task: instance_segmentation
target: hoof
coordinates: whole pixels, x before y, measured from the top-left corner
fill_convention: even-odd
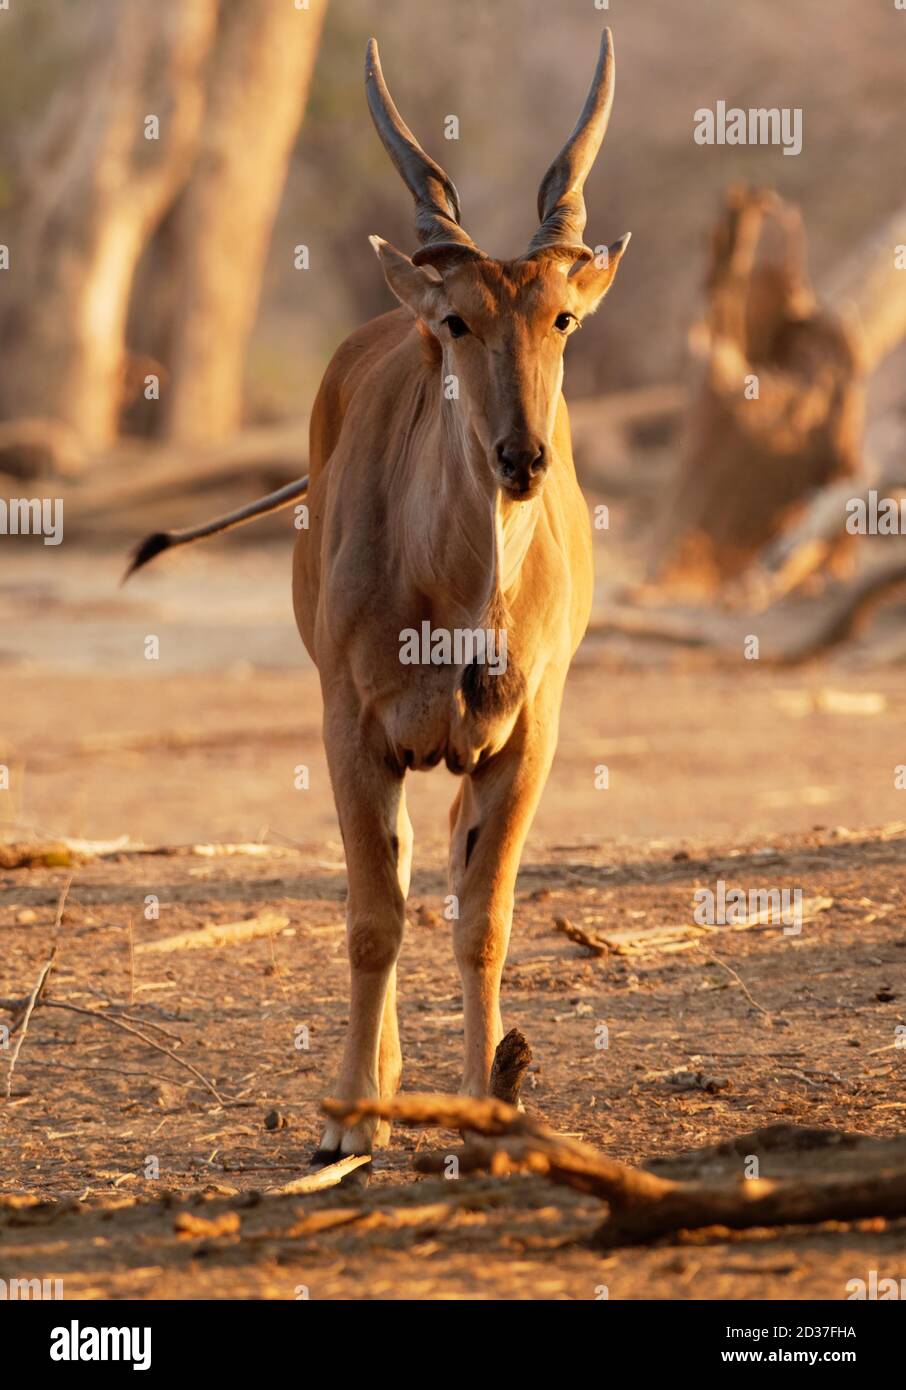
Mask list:
[[[334,1149],[318,1148],[311,1156],[308,1167],[313,1170],[319,1169],[339,1161],[343,1156],[338,1148]]]
[[[309,1170],[317,1171],[348,1158],[359,1155],[344,1154],[339,1148],[335,1149],[318,1148],[312,1155],[309,1161]],[[368,1183],[371,1172],[371,1164],[362,1164],[344,1175],[337,1185],[350,1187],[355,1186],[364,1187]]]

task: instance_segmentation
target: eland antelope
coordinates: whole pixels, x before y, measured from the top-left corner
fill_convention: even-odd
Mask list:
[[[606,132],[613,97],[614,65],[611,32],[605,30],[591,87],[576,127],[540,183],[539,225],[522,257],[500,262],[480,250],[461,226],[459,195],[446,173],[425,153],[399,115],[385,84],[374,39],[366,56],[366,96],[380,138],[413,197],[419,248],[411,258],[376,236],[370,239],[398,307],[367,324],[342,343],[328,367],[311,414],[309,478],[202,528],[149,537],[136,554],[133,569],[167,548],[249,520],[307,493],[311,524],[299,533],[293,569],[294,608],[301,637],[319,671],[324,703],[323,735],[348,869],[347,937],[351,990],[348,1030],[335,1093],[342,1099],[389,1097],[399,1088],[401,1059],[396,1007],[396,965],[403,938],[413,841],[405,800],[405,773],[444,764],[461,779],[450,814],[449,874],[453,945],[464,991],[464,1093],[482,1097],[502,1030],[499,997],[521,851],[552,762],[566,673],[588,622],[594,587],[590,520],[576,477],[562,387],[564,344],[609,290],[629,236],[596,253],[584,245],[584,183]],[[369,1153],[388,1136],[385,1122],[369,1118],[346,1129],[331,1121],[311,1162],[317,1167],[345,1155]],[[420,657],[411,650],[412,633],[426,636]]]

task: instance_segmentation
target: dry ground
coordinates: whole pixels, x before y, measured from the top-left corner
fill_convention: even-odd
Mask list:
[[[33,1016],[0,1118],[4,1159],[0,1211],[0,1275],[62,1277],[68,1297],[298,1297],[448,1297],[611,1298],[845,1297],[848,1279],[906,1276],[906,1221],[662,1244],[656,1248],[600,1253],[589,1241],[604,1212],[600,1202],[528,1178],[417,1180],[409,1163],[415,1148],[455,1145],[456,1135],[397,1130],[368,1187],[300,1198],[267,1194],[304,1171],[345,1029],[344,872],[320,748],[318,685],[275,607],[272,646],[255,668],[240,664],[242,613],[212,635],[169,604],[170,578],[129,598],[128,619],[110,629],[112,604],[81,592],[79,567],[50,584],[27,629],[3,628],[7,840],[39,833],[129,837],[148,846],[265,839],[262,857],[126,854],[75,866],[49,997],[110,1014],[122,1009],[215,1084],[222,1104],[175,1061],[123,1031],[71,1012],[41,1008]],[[525,1101],[554,1125],[632,1163],[683,1153],[777,1122],[837,1127],[883,1137],[903,1132],[905,1049],[897,1047],[906,965],[906,832],[893,769],[904,757],[904,696],[900,674],[823,667],[796,674],[660,666],[637,670],[588,647],[570,681],[559,760],[526,853],[504,990],[506,1023],[523,1029],[536,1054]],[[457,1089],[462,1007],[443,908],[443,828],[453,781],[442,771],[413,782],[416,868],[399,976],[406,1089]],[[596,958],[554,930],[555,916],[603,935],[690,927],[695,889],[723,881],[744,888],[800,888],[806,899],[830,899],[797,936],[763,924]],[[0,874],[0,998],[27,994],[47,957],[65,866]],[[289,919],[279,935],[226,947],[130,955],[130,920],[136,945],[215,922],[234,922],[269,909]],[[133,644],[157,631],[166,657],[151,671]],[[193,1236],[176,1230],[181,1212],[229,1221]],[[714,1092],[677,1086],[677,1068],[729,1083]],[[241,554],[221,585],[241,591],[256,560]],[[310,765],[310,790],[293,790],[293,767]],[[610,766],[610,790],[594,790],[594,768]],[[143,915],[148,894],[160,899],[159,920]],[[22,602],[7,585],[4,618]],[[300,1024],[308,1028],[308,1049],[293,1046]],[[610,1046],[594,1045],[603,1022]],[[271,1110],[287,1123],[268,1130]]]

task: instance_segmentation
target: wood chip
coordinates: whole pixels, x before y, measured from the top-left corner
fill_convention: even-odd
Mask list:
[[[351,1155],[345,1158],[314,1171],[279,1187],[269,1189],[269,1195],[302,1195],[321,1191],[339,1184],[346,1175],[371,1162],[371,1155]]]
[[[275,934],[289,925],[289,918],[284,915],[272,913],[265,913],[249,920],[224,924],[210,924],[200,929],[138,944],[135,948],[135,955],[142,954],[219,947]]]
[[[240,1217],[236,1211],[227,1211],[214,1218],[204,1218],[188,1212],[179,1212],[174,1219],[174,1229],[179,1237],[187,1239],[214,1238],[238,1234],[240,1229]]]

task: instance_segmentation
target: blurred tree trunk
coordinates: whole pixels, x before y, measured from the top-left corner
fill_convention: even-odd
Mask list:
[[[690,407],[677,485],[663,512],[656,537],[655,573],[708,588],[741,574],[773,537],[785,528],[815,489],[860,470],[864,390],[860,346],[851,328],[833,312],[818,307],[806,276],[804,238],[799,213],[771,193],[732,189],[714,234],[704,319],[692,332],[692,346],[703,360],[701,379]]]
[[[214,32],[219,0],[115,0],[78,10],[74,20],[93,28],[85,52],[97,59],[93,66],[74,65],[69,83],[58,91],[21,173],[19,206],[14,210],[9,269],[2,277],[9,296],[0,316],[0,407],[5,417],[46,416],[67,425],[86,450],[104,447],[116,433],[125,363],[125,324],[134,271],[146,241],[185,178],[193,154],[203,111],[204,65]],[[159,138],[147,138],[149,116],[159,120]]]
[[[163,433],[174,441],[195,443],[215,441],[235,431],[241,423],[243,371],[247,342],[257,308],[268,247],[293,145],[303,116],[327,0],[310,0],[307,8],[296,9],[291,0],[225,0],[208,82],[208,100],[201,142],[188,184],[170,218],[152,279],[167,298],[170,314],[160,349],[170,380],[163,396]]]
[[[857,337],[865,372],[874,371],[889,353],[906,338],[906,204],[901,204],[876,230],[858,244],[837,268],[825,287],[827,302],[835,306]]]

